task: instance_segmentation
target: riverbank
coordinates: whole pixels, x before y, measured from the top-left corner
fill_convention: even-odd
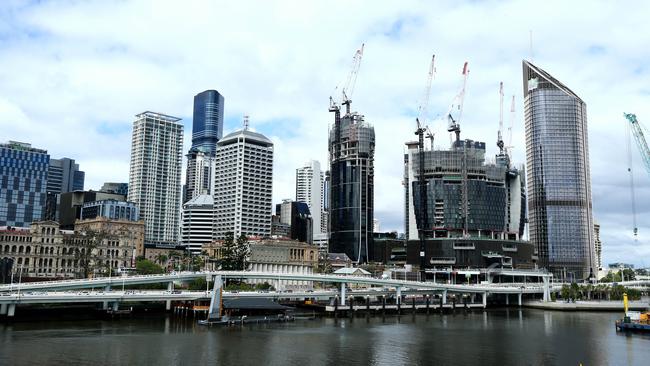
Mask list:
[[[624,306],[622,301],[584,301],[568,302],[564,301],[546,302],[536,300],[534,301],[527,301],[523,303],[524,307],[547,310],[572,311],[624,311]],[[645,300],[640,300],[638,301],[630,301],[628,306],[629,310],[635,310],[644,311],[650,309],[650,303]]]

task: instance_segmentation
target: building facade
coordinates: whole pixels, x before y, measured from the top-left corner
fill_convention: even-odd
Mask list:
[[[323,227],[323,222],[322,218],[324,209],[324,197],[323,190],[325,186],[324,179],[324,172],[321,171],[319,162],[315,160],[311,160],[296,170],[296,201],[306,203],[311,214],[313,231],[312,237],[307,241],[311,243],[318,242],[327,242],[327,229]]]
[[[33,148],[30,144],[12,141],[0,145],[0,226],[25,227],[36,221],[40,221],[44,215],[46,200],[47,177],[50,157],[46,150]]]
[[[217,148],[217,143],[222,136],[223,132],[224,98],[217,90],[207,90],[198,94],[194,98],[192,144],[187,156],[186,184],[183,194],[183,203],[184,203],[199,195],[208,194],[213,194],[212,190],[214,183],[215,159]]]
[[[198,195],[183,205],[181,233],[181,242],[192,254],[200,254],[203,245],[212,242],[212,229],[214,214],[214,201],[212,195]]]
[[[91,249],[92,253],[87,257],[90,261],[90,275],[109,275],[110,272],[117,273],[120,268],[131,267],[133,258],[138,250],[142,251],[143,243],[144,223],[140,222],[117,221],[105,219],[83,221],[75,230],[61,230],[57,222],[49,221],[35,222],[31,224],[29,228],[0,228],[0,257],[12,258],[14,277],[33,278],[83,278],[83,269],[80,263],[79,251],[84,251],[90,247],[86,245],[84,233],[91,229],[95,231],[102,231],[106,234],[103,240]]]
[[[249,236],[271,236],[272,194],[273,172],[273,143],[263,135],[243,129],[229,134],[221,139],[218,144],[216,157],[218,169],[215,175],[214,198],[214,215],[213,238],[218,239],[223,239],[226,233],[231,232],[237,237],[242,234]]]
[[[602,259],[602,243],[600,237],[600,226],[598,223],[594,223],[594,241],[595,261],[596,267],[599,272],[603,270]]]
[[[279,223],[288,226],[288,238],[312,244],[313,230],[314,226],[308,205],[304,202],[293,201],[286,199],[280,204],[276,204],[276,216],[279,216]],[[280,227],[275,226],[276,230]]]
[[[62,229],[73,230],[76,221],[82,218],[82,211],[84,204],[92,202],[110,200],[120,202],[125,202],[125,196],[118,194],[94,191],[90,191],[80,191],[68,192],[60,194],[58,209],[59,215],[59,223]]]
[[[177,243],[179,236],[183,133],[183,126],[178,118],[148,111],[137,115],[133,127],[129,183],[128,201],[135,202],[138,208],[140,217],[145,221],[145,241],[149,243]]]
[[[372,228],[374,208],[374,162],[375,140],[374,128],[364,120],[364,116],[354,112],[348,112],[336,122],[329,134],[330,174],[329,209],[329,252],[346,253],[355,263],[364,263],[368,261],[369,251],[372,246]]]
[[[74,159],[63,158],[61,159],[50,159],[48,171],[47,186],[47,201],[45,210],[44,219],[58,221],[59,219],[59,211],[60,197],[61,193],[70,192],[84,189],[85,172],[79,170],[79,164],[76,164]]]
[[[83,203],[81,210],[81,220],[93,219],[99,217],[103,217],[115,220],[139,221],[138,207],[132,202],[119,201],[114,199],[105,199],[107,200],[92,201]]]
[[[102,185],[100,191],[108,193],[113,193],[122,195],[126,197],[128,196],[128,183],[107,182]]]
[[[560,279],[577,280],[592,277],[597,273],[593,245],[593,227],[586,105],[578,96],[562,83],[540,68],[527,61],[523,61],[523,78],[525,121],[530,241],[538,248],[541,266],[546,267]]]

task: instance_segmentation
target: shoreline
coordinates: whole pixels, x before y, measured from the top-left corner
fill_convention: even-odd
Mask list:
[[[523,307],[546,310],[571,311],[617,311],[624,312],[624,306],[622,301],[578,301],[574,302],[556,301],[543,302],[537,300],[535,301],[525,301],[522,305]],[[650,309],[650,303],[643,300],[638,300],[636,301],[630,301],[628,305],[628,310],[634,310],[645,311]]]

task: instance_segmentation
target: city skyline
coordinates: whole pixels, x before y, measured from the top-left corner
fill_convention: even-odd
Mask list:
[[[249,16],[256,27],[270,27],[266,34],[245,31],[220,45],[200,46],[185,39],[207,26],[213,8],[199,14],[191,4],[187,9],[160,9],[154,16],[157,20],[198,15],[196,24],[129,38],[136,21],[118,14],[139,14],[148,8],[141,3],[115,4],[79,3],[68,8],[15,2],[7,9],[0,9],[0,18],[13,28],[0,27],[6,41],[0,48],[8,57],[0,61],[0,124],[6,132],[5,140],[25,141],[54,155],[73,158],[86,170],[87,188],[98,189],[104,181],[128,181],[131,124],[134,114],[146,109],[181,116],[185,127],[183,152],[188,151],[191,132],[192,96],[205,89],[217,89],[229,100],[223,131],[227,133],[239,128],[242,114],[251,113],[251,128],[268,136],[275,144],[274,203],[294,195],[294,171],[307,158],[327,162],[328,97],[348,72],[353,51],[364,41],[367,47],[353,99],[355,109],[366,115],[377,131],[375,214],[385,230],[403,231],[402,206],[401,186],[403,141],[412,139],[413,122],[431,52],[439,63],[432,89],[431,116],[443,115],[459,86],[462,63],[469,59],[470,71],[464,116],[460,123],[465,135],[487,143],[487,155],[494,155],[498,115],[498,82],[504,80],[506,96],[516,95],[516,121],[513,128],[514,164],[524,164],[523,104],[521,86],[521,59],[530,57],[529,29],[533,31],[533,62],[568,84],[589,106],[589,133],[594,219],[601,224],[604,263],[619,261],[648,265],[639,259],[650,254],[648,215],[650,196],[649,179],[633,146],[639,229],[638,242],[631,237],[632,223],[625,150],[625,112],[634,112],[647,127],[650,123],[647,82],[647,31],[628,33],[625,25],[635,21],[647,27],[639,18],[648,4],[638,3],[637,10],[603,32],[601,23],[616,18],[616,5],[593,7],[578,4],[564,13],[553,10],[559,3],[540,9],[539,19],[528,17],[523,3],[428,6],[424,3],[376,7],[365,4],[348,4],[346,14],[328,14],[323,5],[299,5],[293,13],[273,10],[250,13],[244,8],[224,8],[230,18]],[[274,28],[257,15],[271,12],[279,19],[297,13],[304,23]],[[429,122],[443,148],[448,139],[443,121]],[[339,24],[354,13],[356,19],[343,35],[325,24]],[[486,19],[485,13],[503,14],[505,6],[512,15],[512,24],[502,24],[502,19]],[[459,30],[451,25],[479,19],[471,29]],[[553,12],[554,26],[544,25],[544,12]],[[170,48],[168,44],[176,45],[179,52],[166,60]],[[576,36],[567,40],[560,35],[569,30]],[[99,25],[88,33],[85,21]],[[37,93],[42,96],[38,104],[29,103]]]

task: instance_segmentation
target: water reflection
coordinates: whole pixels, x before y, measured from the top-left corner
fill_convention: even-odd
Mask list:
[[[626,336],[617,334],[612,323],[618,314],[604,313],[566,313],[524,309],[497,309],[485,311],[459,312],[455,314],[443,314],[348,318],[328,318],[279,324],[247,325],[243,327],[200,327],[193,319],[175,317],[94,321],[32,323],[16,323],[12,325],[0,325],[0,364],[74,364],[110,365],[119,364],[142,365],[158,364],[279,365],[366,365],[435,364],[558,365],[643,364],[647,359],[647,347],[650,337],[636,335]]]

